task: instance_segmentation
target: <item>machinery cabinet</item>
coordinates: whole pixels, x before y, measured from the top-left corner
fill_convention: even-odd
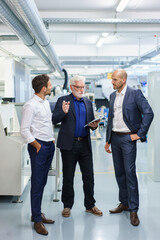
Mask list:
[[[25,187],[27,184],[30,177],[30,173],[29,158],[27,150],[27,144],[23,140],[20,135],[19,130],[19,124],[16,113],[15,108],[13,104],[3,105],[1,103],[0,108],[0,195],[11,196],[21,196]]]

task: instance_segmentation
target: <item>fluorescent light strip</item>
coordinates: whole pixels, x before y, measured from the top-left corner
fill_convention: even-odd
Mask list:
[[[102,37],[106,37],[110,34],[109,33],[103,32],[102,35]]]
[[[105,37],[100,37],[96,45],[97,47],[101,47],[105,40]]]
[[[103,44],[106,38],[109,34],[110,33],[104,32],[103,32],[98,41],[96,45],[97,47],[101,47]]]
[[[126,7],[128,3],[130,0],[121,0],[118,6],[117,7],[116,11],[118,12],[122,12]]]

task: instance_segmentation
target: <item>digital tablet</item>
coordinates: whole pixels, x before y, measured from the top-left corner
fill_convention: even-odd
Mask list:
[[[102,119],[100,118],[102,117],[99,117],[91,121],[87,124],[83,127],[86,127],[91,123],[95,122]]]

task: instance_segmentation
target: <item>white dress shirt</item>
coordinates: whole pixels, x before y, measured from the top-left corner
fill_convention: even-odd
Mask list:
[[[43,141],[49,142],[54,140],[54,136],[52,122],[52,116],[50,106],[48,101],[41,98],[34,94],[33,98],[28,101],[23,107],[22,112],[21,130],[21,134],[27,143],[34,142],[35,138]]]
[[[123,102],[127,87],[127,84],[120,93],[117,90],[116,95],[116,96],[114,104],[114,111],[113,126],[112,130],[115,132],[130,132],[129,128],[128,128],[123,119]]]

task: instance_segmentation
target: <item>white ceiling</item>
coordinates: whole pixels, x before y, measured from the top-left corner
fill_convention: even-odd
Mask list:
[[[64,67],[68,72],[70,74],[103,74],[120,66],[113,63],[115,61],[124,62],[129,61],[134,58],[139,57],[155,48],[159,45],[159,33],[160,29],[159,24],[84,24],[55,24],[51,23],[47,30],[54,48],[59,58],[61,63],[65,63]],[[70,18],[91,19],[105,19],[109,18],[134,19],[159,19],[160,13],[160,7],[159,0],[130,0],[125,10],[121,13],[116,13],[116,8],[120,0],[114,0],[110,1],[102,0],[95,1],[91,0],[83,0],[79,1],[71,0],[35,0],[35,2],[42,18],[44,19],[57,18],[62,18],[66,19]],[[34,67],[32,68],[45,69],[46,67],[41,60],[40,60],[20,41],[0,41],[0,56],[7,56],[2,50],[4,49],[16,56],[23,58],[26,62]],[[101,48],[97,48],[96,44],[98,40],[104,32],[110,33],[106,38],[104,43]],[[14,34],[8,27],[3,24],[0,24],[0,29],[1,35]],[[91,64],[94,61],[112,61],[111,65],[104,64],[100,65],[94,65],[88,64],[83,62],[88,60]],[[81,65],[72,64],[66,61],[74,61],[81,61]],[[147,66],[149,66],[150,71],[152,66],[148,65],[151,59],[147,59]],[[152,65],[153,70],[160,67],[156,65]],[[138,69],[143,70],[142,62]],[[131,66],[128,71],[135,70]],[[155,59],[154,62],[158,63]]]
[[[118,0],[113,0],[109,1],[105,0],[97,0],[99,1],[87,0],[76,1],[74,0],[58,0],[60,1],[54,0],[44,0],[46,1],[39,0],[35,0],[35,2],[37,6],[40,11],[115,11],[117,6],[120,1]],[[160,7],[159,0],[152,0],[154,1],[148,0],[138,0],[140,1],[135,0],[131,0],[128,4],[126,8],[126,11],[135,11],[133,10],[140,11],[159,11]]]
[[[110,1],[102,0],[95,1],[91,0],[83,0],[79,1],[71,0],[58,0],[60,1],[52,0],[47,0],[43,1],[39,0],[35,0],[35,2],[37,6],[40,11],[92,11],[97,10],[95,11],[107,10],[111,10],[116,7],[118,0],[114,0]]]

